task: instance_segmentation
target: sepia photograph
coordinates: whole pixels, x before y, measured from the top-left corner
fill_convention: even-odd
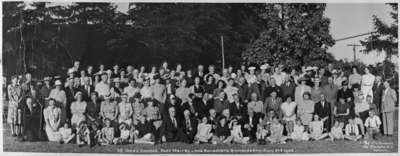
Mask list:
[[[2,116],[2,154],[118,154],[348,154],[398,154],[399,61],[398,50],[398,1],[365,1],[328,2],[319,1],[307,2],[296,1],[274,2],[262,1],[249,3],[224,1],[158,2],[122,1],[85,2],[71,1],[2,1],[2,57],[1,61],[2,91],[1,99]]]

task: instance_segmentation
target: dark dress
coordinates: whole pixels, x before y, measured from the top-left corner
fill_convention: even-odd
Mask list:
[[[40,136],[41,130],[42,110],[42,106],[40,104],[34,103],[33,103],[30,109],[26,104],[21,105],[22,117],[23,129],[23,136],[26,141],[38,141]]]
[[[337,103],[336,106],[337,108],[336,112],[337,114],[341,114],[346,113],[346,110],[349,109],[351,108],[349,107],[351,107],[349,103],[343,103],[345,104]],[[350,118],[350,115],[345,115],[347,116],[337,116],[336,119],[337,120],[340,122],[342,122],[347,123],[349,118]]]
[[[99,115],[100,109],[100,103],[98,102],[95,103],[91,101],[87,103],[87,108],[86,106],[87,112],[87,116],[88,116],[92,117],[93,119],[93,120],[88,117],[87,117],[87,121],[89,126],[94,125],[100,126],[101,124],[101,120]]]
[[[216,136],[219,137],[225,137],[225,138],[230,136],[231,135],[229,127],[227,125],[227,124],[224,126],[220,126],[219,124],[215,130]]]

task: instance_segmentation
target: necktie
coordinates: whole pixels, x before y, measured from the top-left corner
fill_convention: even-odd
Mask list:
[[[188,118],[186,122],[187,129],[190,129],[190,120]]]
[[[175,118],[173,116],[172,120],[175,128],[176,126],[177,128],[177,124]]]

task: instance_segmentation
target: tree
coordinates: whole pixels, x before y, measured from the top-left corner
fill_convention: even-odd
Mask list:
[[[369,53],[373,51],[380,53],[385,52],[386,57],[383,63],[383,69],[380,74],[382,75],[384,79],[394,79],[395,77],[392,66],[390,62],[391,58],[398,55],[398,13],[397,11],[398,7],[398,3],[390,3],[392,10],[390,14],[394,22],[389,25],[384,22],[379,18],[375,15],[373,15],[373,22],[375,26],[375,33],[373,33],[365,39],[360,41],[365,48],[363,51],[365,53]]]
[[[266,29],[262,31],[257,39],[250,43],[247,49],[243,52],[242,56],[245,61],[249,63],[255,63],[260,64],[264,63],[283,64],[293,67],[305,64],[315,64],[322,65],[333,61],[334,57],[326,52],[327,48],[333,45],[334,41],[332,37],[329,33],[329,28],[330,20],[323,15],[326,5],[324,4],[268,4],[259,14],[266,22]]]

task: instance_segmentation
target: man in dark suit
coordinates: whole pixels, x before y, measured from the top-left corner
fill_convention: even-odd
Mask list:
[[[325,130],[330,131],[331,125],[331,112],[332,112],[331,108],[331,104],[327,101],[325,96],[324,94],[320,94],[321,100],[314,105],[314,115],[318,115],[320,117],[321,121],[324,121],[324,129],[327,129]]]
[[[190,111],[188,110],[184,110],[183,114],[185,115],[179,124],[179,128],[178,133],[179,141],[191,144],[192,143],[197,132],[197,125],[198,123],[196,119],[192,117]]]
[[[90,96],[93,91],[94,93],[94,87],[90,85],[90,78],[88,77],[86,77],[83,82],[82,90],[83,90],[84,95],[84,99],[88,101],[89,99],[90,101]]]
[[[380,111],[382,100],[383,91],[385,90],[384,86],[382,82],[382,77],[380,76],[376,76],[375,79],[375,83],[373,85],[373,89],[372,87],[373,93],[373,103],[377,106],[378,110],[379,113]]]
[[[294,82],[290,80],[291,79],[287,76],[286,78],[285,76],[285,82],[280,86],[281,90],[281,93],[282,97],[294,97],[295,90],[296,86]]]
[[[229,107],[231,115],[240,118],[245,115],[246,112],[244,112],[248,109],[246,109],[244,104],[243,103],[240,99],[238,94],[233,94],[234,103],[230,103],[230,107]]]
[[[164,117],[163,120],[162,124],[160,128],[160,134],[162,143],[163,142],[175,142],[179,140],[178,135],[178,120],[176,117],[175,107],[169,107],[168,109],[169,115]]]
[[[180,100],[173,95],[170,95],[168,100],[166,101],[165,108],[167,108],[174,107],[175,109],[176,114],[175,112],[177,118],[182,118],[183,115],[181,111],[182,111],[181,108]],[[162,116],[165,117],[169,116],[169,111],[170,110],[166,109],[162,112]]]
[[[209,94],[205,93],[202,98],[203,99],[194,100],[194,105],[195,109],[198,114],[199,117],[204,116],[208,116],[209,114],[209,110],[212,108],[213,104],[209,97]]]
[[[250,140],[255,140],[256,138],[257,125],[259,121],[260,116],[256,116],[252,110],[249,110],[247,114],[243,117],[240,123],[242,126],[243,136],[248,137],[250,137]]]
[[[191,114],[192,114],[197,117],[198,115],[198,113],[196,109],[194,104],[194,100],[196,99],[198,100],[193,93],[190,93],[189,96],[188,101],[182,104],[182,110],[189,110]]]

